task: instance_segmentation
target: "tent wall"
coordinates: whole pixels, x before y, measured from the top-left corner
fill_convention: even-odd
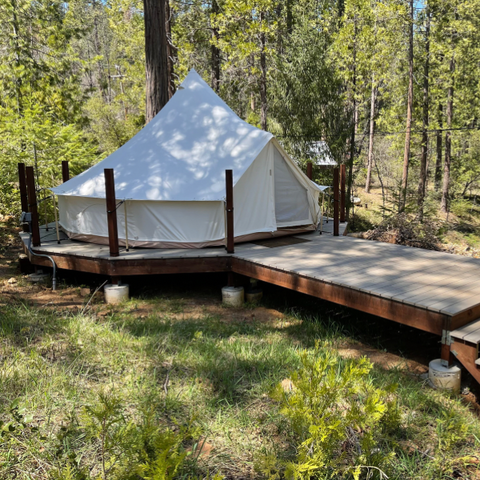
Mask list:
[[[275,146],[289,167],[292,173],[300,184],[304,187],[307,193],[307,198],[309,205],[309,209],[312,220],[311,223],[317,225],[319,221],[320,215],[319,197],[320,193],[320,188],[315,185],[302,171],[299,166],[295,163],[283,149],[276,139],[274,137],[270,142]]]
[[[235,241],[249,240],[260,235],[275,236],[275,232],[292,227],[300,227],[309,229],[317,223],[318,213],[318,191],[282,149],[275,140],[270,140],[234,186]],[[128,241],[133,246],[159,248],[197,248],[206,246],[223,245],[225,240],[225,210],[224,201],[167,201],[127,200]],[[103,244],[108,243],[107,217],[105,200],[101,198],[59,195],[60,224],[71,238]],[[125,244],[125,208],[121,204],[117,210],[119,242]]]
[[[221,245],[224,238],[224,202],[220,201],[204,202],[177,202],[137,201],[127,200],[128,239],[131,245],[156,247],[160,243],[177,244],[181,247],[185,244],[201,244],[219,240]],[[59,196],[60,224],[73,238],[92,241],[103,243],[98,237],[108,238],[106,207],[105,200],[101,199],[81,197]],[[125,240],[125,218],[123,204],[117,210],[119,240]]]
[[[308,191],[296,178],[292,170],[277,149],[273,146],[274,152],[274,174],[275,196],[275,209],[276,223],[278,228],[297,225],[306,225],[312,223],[312,217],[308,200]]]
[[[234,211],[235,223],[234,227],[235,237],[240,236],[247,235],[258,232],[274,232],[277,228],[275,217],[274,186],[273,173],[275,148],[270,141],[263,149],[254,161],[237,182],[234,186]]]

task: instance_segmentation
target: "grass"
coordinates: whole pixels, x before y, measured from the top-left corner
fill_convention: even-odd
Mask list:
[[[1,304],[0,324],[0,418],[3,422],[0,450],[0,479],[132,479],[148,478],[140,472],[155,437],[156,445],[175,437],[182,444],[170,450],[189,454],[174,477],[182,478],[207,478],[217,473],[229,478],[254,478],[260,476],[255,469],[256,457],[267,452],[288,458],[295,452],[295,440],[289,423],[270,396],[272,389],[300,366],[299,352],[304,349],[312,351],[317,340],[321,349],[332,351],[349,340],[351,329],[338,316],[311,314],[323,304],[312,303],[306,308],[294,309],[280,289],[273,290],[279,297],[271,299],[272,305],[286,313],[250,307],[243,309],[226,309],[211,295],[199,300],[199,292],[179,290],[179,294],[143,295],[115,308],[96,307],[84,315],[63,310],[40,309],[22,302]],[[369,378],[378,388],[395,383],[402,416],[401,427],[383,449],[396,452],[390,478],[479,478],[475,455],[480,449],[480,421],[458,398],[431,389],[420,379],[399,368],[386,370],[375,366]],[[302,305],[302,297],[296,296],[294,302]]]

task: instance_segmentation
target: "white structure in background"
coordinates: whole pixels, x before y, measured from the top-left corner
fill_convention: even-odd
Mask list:
[[[314,229],[319,221],[319,188],[313,184],[285,152],[271,133],[260,130],[242,120],[224,103],[193,69],[172,98],[159,114],[134,137],[110,156],[81,174],[53,189],[59,200],[60,223],[70,238],[104,244],[108,243],[104,174],[104,168],[114,168],[117,201],[125,201],[128,208],[117,208],[119,240],[121,245],[125,243],[126,221],[129,245],[154,248],[197,247],[223,245],[225,241],[225,169],[232,169],[234,178],[235,242]]]
[[[335,167],[339,165],[334,159],[331,153],[330,149],[325,141],[316,141],[311,143],[310,149],[315,158],[311,160],[315,165],[330,166]]]

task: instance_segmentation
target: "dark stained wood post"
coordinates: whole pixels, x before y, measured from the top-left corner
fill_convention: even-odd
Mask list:
[[[114,176],[114,169],[104,169],[106,198],[106,203],[108,226],[109,243],[110,251],[110,256],[114,257],[119,256],[119,250],[118,231],[116,207]]]
[[[334,231],[333,236],[339,236],[339,167],[335,167],[333,171],[333,178],[334,200],[334,219],[333,217],[334,225]]]
[[[234,217],[233,194],[233,170],[225,170],[226,180],[226,241],[226,245],[227,253],[234,253]]]
[[[307,165],[307,172],[306,174],[309,179],[312,180],[313,174],[312,169],[313,171],[313,167],[312,162],[308,162]]]
[[[40,246],[40,236],[38,215],[35,182],[35,178],[34,169],[31,165],[26,168],[26,184],[28,195],[28,207],[31,214],[31,225],[32,243],[34,247]]]
[[[26,183],[25,163],[18,163],[19,188],[20,193],[21,205],[22,212],[28,212],[28,199]],[[23,228],[24,233],[29,231],[28,225],[24,223]]]
[[[340,222],[345,222],[346,214],[346,203],[345,199],[346,187],[346,166],[347,165],[343,164],[340,167]]]
[[[442,343],[441,348],[441,364],[446,367],[450,367],[449,366],[453,359],[452,360],[453,355],[451,352],[450,345],[446,344],[447,343]]]
[[[62,179],[64,183],[68,181],[70,177],[69,176],[69,162],[67,161],[62,161]]]

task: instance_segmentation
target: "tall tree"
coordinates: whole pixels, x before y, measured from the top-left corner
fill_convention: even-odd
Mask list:
[[[441,203],[440,207],[442,212],[447,213],[449,205],[448,206],[449,195],[451,162],[452,158],[451,131],[453,119],[454,86],[455,60],[453,55],[450,62],[450,71],[451,75],[450,82],[448,89],[448,95],[446,112],[447,120],[447,130],[445,136],[445,157],[444,166],[443,183]]]
[[[346,94],[341,77],[336,69],[336,59],[330,56],[334,36],[326,34],[325,15],[321,5],[314,0],[292,4],[290,13],[286,12],[285,32],[289,31],[288,42],[283,42],[282,49],[274,57],[275,62],[270,75],[269,103],[269,114],[272,119],[271,126],[287,150],[299,161],[305,161],[314,157],[317,152],[314,142],[321,140],[326,141],[334,157],[339,160],[345,157],[345,150],[351,122],[351,116],[346,100]]]
[[[442,140],[443,114],[443,109],[441,103],[438,106],[438,129],[436,132],[436,157],[435,170],[434,185],[435,191],[438,191],[440,188],[442,177],[442,155],[443,151]]]
[[[218,28],[214,25],[212,25],[211,58],[211,86],[217,93],[219,92],[220,84],[221,59],[220,57],[221,53],[218,45],[219,41],[219,33]],[[216,16],[220,11],[218,1],[219,0],[212,0],[211,8],[212,10],[211,16],[214,20]]]
[[[169,100],[171,80],[169,76],[169,60],[168,33],[167,22],[168,0],[144,0],[145,42],[146,86],[146,123],[150,122]]]
[[[263,130],[267,130],[267,112],[268,108],[267,99],[267,75],[266,52],[266,37],[263,24],[265,19],[265,13],[261,11],[260,17],[260,21],[262,24],[260,34],[260,67],[261,71],[260,80],[260,92],[261,112],[260,116],[261,122],[261,126]]]
[[[373,147],[374,137],[375,115],[375,93],[376,91],[374,79],[374,75],[372,73],[372,82],[371,91],[370,108],[369,131],[369,142],[367,164],[367,173],[365,190],[366,194],[370,192],[371,176],[373,160]]]
[[[423,109],[422,132],[422,145],[420,165],[420,172],[418,190],[418,216],[421,221],[423,219],[425,192],[426,194],[427,173],[428,151],[428,138],[429,116],[429,82],[430,52],[430,12],[427,3],[425,15],[425,55],[423,88]]]
[[[222,53],[222,67],[223,83],[228,82],[227,76],[232,79],[230,85],[237,98],[244,95],[256,109],[260,104],[260,111],[249,115],[246,103],[241,106],[241,111],[248,120],[264,129],[267,128],[268,94],[268,74],[278,37],[278,24],[274,2],[270,0],[224,0],[221,5],[221,12],[212,17],[212,25],[218,32],[218,45]],[[244,91],[239,95],[239,89]]]
[[[406,125],[404,155],[402,181],[402,188],[400,206],[400,210],[404,210],[406,202],[407,189],[408,185],[408,174],[410,158],[411,138],[412,115],[413,109],[413,82],[414,60],[414,0],[409,0],[409,37],[408,60],[408,75],[409,81],[408,85],[407,102]]]

